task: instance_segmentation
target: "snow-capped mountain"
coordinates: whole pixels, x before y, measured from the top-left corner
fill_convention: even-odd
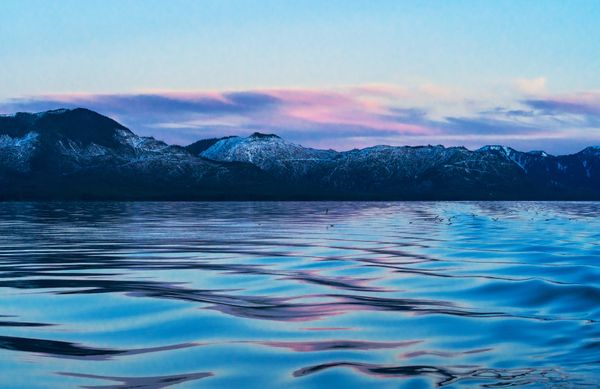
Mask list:
[[[426,146],[416,147],[378,146],[342,152],[314,149],[285,141],[276,135],[255,133],[247,137],[231,136],[223,138],[202,140],[186,147],[173,146],[150,137],[140,137],[116,121],[86,109],[62,110],[32,114],[26,113],[0,116],[0,199],[25,199],[46,198],[69,199],[93,198],[144,199],[600,199],[600,147],[589,147],[576,154],[561,156],[549,155],[542,151],[522,152],[503,146],[487,146],[474,151],[461,147]]]
[[[279,178],[280,182],[298,186],[315,193],[335,193],[334,197],[397,198],[562,198],[595,197],[600,191],[600,168],[597,148],[589,148],[577,154],[557,157],[549,155],[542,151],[522,152],[503,146],[487,146],[475,151],[460,147],[427,146],[409,147],[378,146],[343,152],[312,149],[286,142],[277,136],[256,133],[248,137],[232,137],[212,140],[197,154],[205,158],[220,161],[237,161],[251,163]]]
[[[115,197],[150,198],[168,196],[179,198],[211,196],[224,196],[235,187],[242,192],[247,183],[261,182],[262,173],[254,166],[209,161],[194,156],[183,147],[173,146],[149,137],[139,137],[116,121],[86,109],[66,110],[62,109],[34,114],[24,113],[0,117],[0,198],[28,197],[88,197],[92,198]]]
[[[72,168],[81,167],[95,163],[121,159],[129,161],[141,160],[190,157],[184,148],[169,145],[149,137],[139,137],[123,126],[113,120],[86,109],[66,110],[62,109],[34,114],[20,113],[10,116],[0,117],[0,149],[22,149],[21,161],[33,163],[41,159],[51,159],[60,165],[49,164],[46,168],[66,168],[65,164]],[[7,164],[11,163],[12,159],[4,159]]]
[[[256,132],[248,137],[240,137],[236,136],[224,138],[217,141],[199,154],[203,157],[212,160],[231,162],[235,161],[253,164],[263,170],[268,171],[282,178],[292,179],[309,175],[315,167],[319,167],[338,157],[338,153],[332,150],[320,150],[308,148],[285,141],[275,134],[264,134]]]
[[[484,153],[496,153],[508,160],[513,162],[521,168],[529,180],[536,186],[540,186],[551,192],[558,192],[576,189],[598,191],[600,187],[600,147],[589,147],[577,153],[570,155],[554,156],[541,151],[521,152],[504,146],[487,146],[477,151]]]

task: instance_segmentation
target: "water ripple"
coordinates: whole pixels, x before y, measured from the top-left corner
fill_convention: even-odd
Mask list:
[[[317,387],[484,387],[581,388],[598,387],[600,356],[600,203],[540,202],[320,202],[134,203],[109,202],[103,203],[0,203],[0,386],[15,388],[114,387]]]

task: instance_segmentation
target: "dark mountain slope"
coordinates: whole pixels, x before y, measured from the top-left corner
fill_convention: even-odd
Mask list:
[[[0,122],[0,198],[183,198],[238,198],[246,196],[255,196],[254,192],[262,191],[262,185],[268,185],[266,174],[250,164],[230,163],[211,161],[196,157],[182,147],[169,145],[149,137],[140,137],[113,120],[86,109],[48,111],[37,114],[20,113],[13,116],[2,116]]]
[[[233,136],[199,141],[187,147],[172,146],[150,137],[140,137],[112,119],[86,109],[63,110],[32,114],[24,113],[0,117],[0,199],[334,199],[439,199],[459,200],[476,199],[600,199],[600,147],[590,147],[572,155],[552,156],[542,152],[521,152],[503,146],[489,146],[473,151],[460,147],[427,146],[417,147],[378,146],[344,152],[314,149],[287,142],[277,135],[256,133],[246,137]]]
[[[286,142],[279,137],[254,134],[248,138],[232,137],[215,142],[199,154],[205,158],[221,161],[240,161],[254,164],[275,177],[291,191],[319,197],[385,199],[581,199],[600,198],[599,148],[589,148],[574,155],[554,157],[542,152],[523,153],[503,146],[490,146],[474,151],[461,147],[446,148],[442,146],[400,147],[378,146],[344,152],[312,149]]]

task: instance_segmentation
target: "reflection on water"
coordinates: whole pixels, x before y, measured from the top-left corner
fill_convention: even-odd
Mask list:
[[[118,387],[156,388],[169,387],[370,387],[383,388],[473,387],[596,388],[600,379],[600,203],[463,202],[420,203],[295,202],[218,203],[115,203],[0,203],[0,386],[13,388]]]

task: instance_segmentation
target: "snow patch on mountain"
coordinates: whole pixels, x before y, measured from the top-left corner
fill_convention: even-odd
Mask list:
[[[528,154],[536,156],[544,157],[549,157],[550,155],[544,151],[540,150],[531,150],[533,151],[529,151]]]
[[[285,141],[276,135],[255,133],[248,137],[233,137],[222,139],[217,142],[200,154],[202,157],[218,161],[231,161],[252,163],[264,170],[273,170],[282,169],[294,173],[299,173],[299,170],[305,171],[313,163],[334,158],[339,154],[334,150],[319,150],[305,147]]]
[[[14,137],[4,134],[0,134],[0,168],[22,172],[29,171],[29,163],[34,153],[39,142],[39,134],[35,132],[29,132],[21,137]]]
[[[70,139],[65,139],[57,141],[57,147],[61,154],[71,157],[77,160],[84,160],[102,156],[111,155],[111,150],[106,147],[93,143],[84,146],[79,143],[74,141]]]
[[[29,148],[35,144],[39,135],[38,133],[31,131],[33,132],[29,132],[22,137],[12,137],[8,135],[4,134],[0,134],[0,148],[13,147],[20,147]]]
[[[507,159],[513,162],[517,165],[526,173],[528,172],[529,164],[531,158],[542,157],[547,157],[548,155],[544,152],[537,152],[537,151],[526,153],[521,152],[517,151],[512,148],[506,146],[496,145],[489,145],[481,148],[476,151],[479,152],[496,152],[503,156]]]
[[[126,145],[130,147],[135,150],[143,152],[160,152],[170,147],[170,146],[163,142],[157,140],[152,137],[141,137],[134,134],[127,130],[117,129],[115,133],[115,139],[121,143]]]

